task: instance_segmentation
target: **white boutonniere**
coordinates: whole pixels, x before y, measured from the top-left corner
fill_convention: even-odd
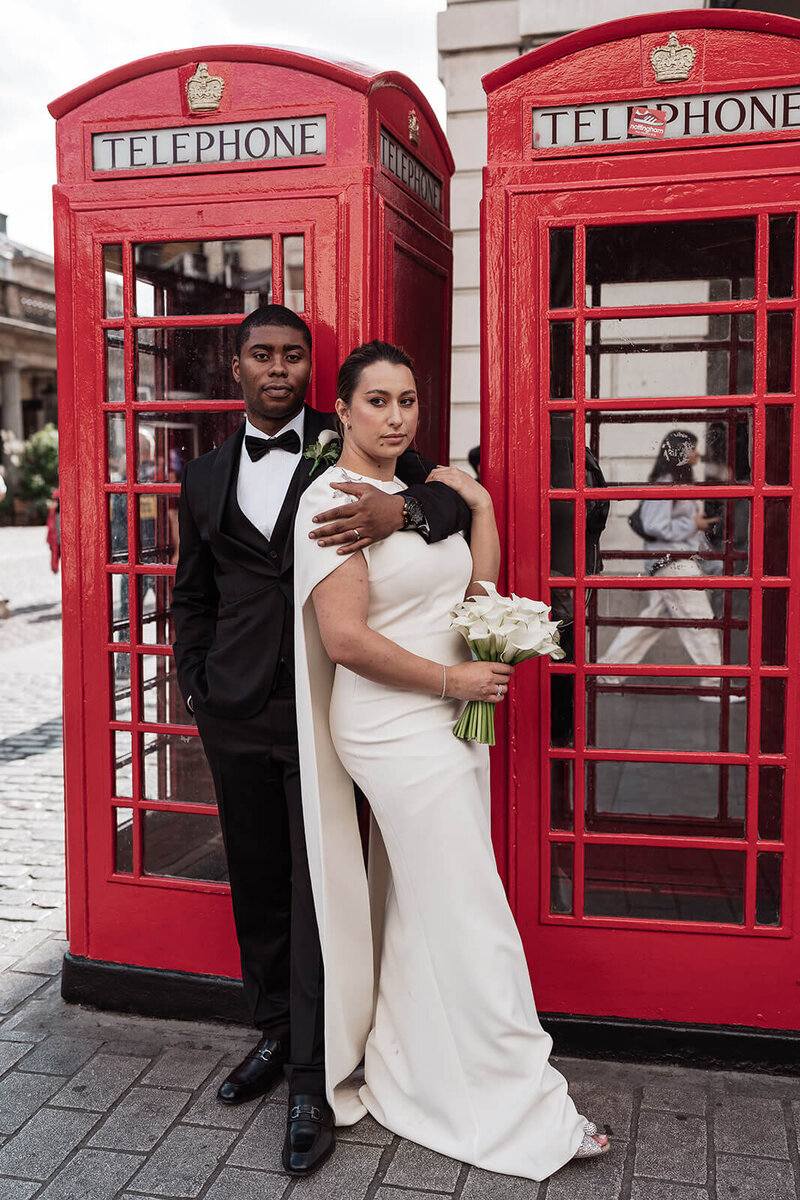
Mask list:
[[[335,464],[339,459],[342,447],[339,433],[331,429],[323,429],[317,441],[305,449],[303,457],[314,461],[310,471],[312,476],[320,466],[327,467]]]

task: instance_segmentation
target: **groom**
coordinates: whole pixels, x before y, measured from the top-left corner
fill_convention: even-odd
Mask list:
[[[323,968],[305,845],[295,715],[293,660],[293,527],[299,499],[310,480],[311,463],[302,453],[333,425],[333,415],[320,413],[304,404],[311,375],[312,334],[303,320],[285,306],[267,305],[252,312],[238,327],[232,372],[242,391],[247,416],[243,426],[220,446],[186,465],[180,496],[180,545],[171,614],[176,632],[174,651],[180,690],[195,718],[214,781],[228,864],[245,999],[262,1038],[219,1088],[219,1101],[235,1105],[266,1093],[285,1070],[290,1087],[283,1165],[293,1175],[311,1174],[334,1150],[332,1115],[326,1100],[324,1056]],[[393,496],[365,484],[335,484],[358,499],[328,512],[317,536],[352,551],[407,528],[434,542],[469,525],[469,512],[460,497],[442,484],[423,482],[433,465],[408,451],[398,463],[398,475],[411,487]]]

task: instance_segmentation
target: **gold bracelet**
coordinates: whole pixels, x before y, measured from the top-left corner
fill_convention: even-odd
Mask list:
[[[442,700],[446,698],[446,685],[447,681],[446,672],[446,668],[444,664],[442,664],[443,674],[443,683],[442,692],[440,698]]]

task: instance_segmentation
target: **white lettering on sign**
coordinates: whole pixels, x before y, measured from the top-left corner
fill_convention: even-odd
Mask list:
[[[417,158],[410,153],[385,129],[381,127],[381,163],[382,167],[417,195],[429,207],[441,215],[442,209],[442,188],[441,181],[419,162]]]
[[[94,171],[111,171],[150,170],[160,167],[199,166],[223,163],[256,162],[273,159],[320,156],[326,153],[326,116],[313,116],[224,124],[201,124],[171,128],[97,133],[92,136],[93,167]]]
[[[800,130],[800,87],[704,95],[673,96],[668,99],[655,99],[626,104],[615,103],[533,109],[533,145],[535,149],[548,149],[566,146],[602,144],[640,139],[628,130],[636,108],[659,109],[665,114],[666,120],[663,137],[670,139],[703,136],[738,135],[795,129]]]

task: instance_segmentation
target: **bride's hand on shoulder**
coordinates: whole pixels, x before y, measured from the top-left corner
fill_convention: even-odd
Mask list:
[[[473,661],[447,667],[446,696],[451,699],[468,700],[478,700],[496,704],[506,697],[511,676],[514,672],[514,667],[503,663]]]
[[[427,476],[426,483],[435,482],[443,483],[459,494],[472,511],[483,508],[492,508],[492,502],[489,492],[472,476],[459,468],[453,467],[438,466]]]

